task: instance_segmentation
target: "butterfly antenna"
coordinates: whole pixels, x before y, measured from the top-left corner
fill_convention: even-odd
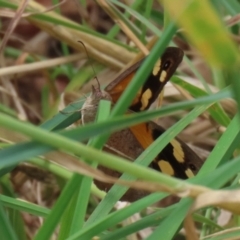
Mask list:
[[[94,69],[92,63],[91,66],[93,72],[95,76],[94,75],[94,79],[96,79],[98,86],[99,90],[100,89],[100,85],[99,81],[97,77],[97,75]],[[78,42],[81,43],[85,50],[86,54],[88,58],[89,60],[90,58],[90,57],[88,53],[87,49],[85,45],[82,41],[79,40]]]

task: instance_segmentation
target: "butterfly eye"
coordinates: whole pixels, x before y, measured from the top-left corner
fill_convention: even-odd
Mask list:
[[[196,166],[193,164],[189,164],[189,168],[193,171],[196,171]]]
[[[164,63],[163,68],[164,70],[168,70],[169,66],[171,65],[171,61],[169,60],[168,60]]]

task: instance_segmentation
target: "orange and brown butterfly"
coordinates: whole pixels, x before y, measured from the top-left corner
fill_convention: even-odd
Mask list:
[[[184,54],[180,48],[174,47],[168,47],[155,65],[151,73],[144,84],[138,92],[132,103],[129,107],[130,110],[136,112],[147,110],[158,97],[166,83],[167,83],[181,62]],[[149,121],[131,127],[112,134],[105,145],[103,150],[119,156],[121,156],[133,161],[154,141],[166,130],[154,122]],[[195,175],[201,167],[203,162],[190,147],[178,138],[175,138],[162,150],[152,162],[149,167],[178,178],[184,179],[189,178]],[[93,87],[91,95],[85,101],[82,112],[82,121],[84,124],[88,122],[94,121],[96,115],[98,104],[101,99],[112,101],[113,104],[116,103],[123,92],[144,60],[143,59],[130,67],[121,74],[102,91],[99,87]],[[150,193],[143,191],[131,189],[120,199],[127,201],[136,201]],[[119,172],[100,166],[99,169],[112,176],[117,178],[121,176]],[[108,191],[112,185],[97,181],[95,181],[96,185],[103,190]]]

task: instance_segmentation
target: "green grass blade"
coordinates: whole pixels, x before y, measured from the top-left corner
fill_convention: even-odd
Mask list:
[[[236,146],[239,142],[240,138],[240,127],[237,115],[232,121],[225,132],[220,140],[199,172],[198,176],[191,180],[189,180],[190,182],[199,183],[203,184],[205,182],[201,181],[200,182],[201,176],[204,177],[207,186],[217,188],[223,184],[232,176],[238,171],[238,169],[234,171],[234,168],[230,169],[227,169],[227,166],[231,166],[232,162],[228,163],[228,165],[225,165],[218,169],[213,172],[212,170],[217,167],[218,163],[227,159],[231,156],[232,152]],[[164,231],[169,224],[172,223],[171,227],[169,232],[164,233],[164,239],[171,239],[179,227],[186,214],[190,203],[182,201],[177,209],[166,219],[166,224],[165,222],[159,226],[159,231],[155,234],[154,232],[153,238],[157,236],[160,231]],[[174,216],[173,215],[177,216],[173,222],[170,218]],[[207,172],[210,176],[206,176]],[[232,148],[233,142],[234,144]],[[213,182],[216,181],[216,183]]]
[[[92,178],[86,176],[81,183],[79,191],[77,198],[77,204],[75,208],[75,213],[73,217],[72,224],[70,231],[70,235],[71,235],[76,232],[82,227],[84,223],[87,210],[92,182]],[[99,105],[98,113],[97,118],[97,122],[100,122],[105,120],[109,117],[110,113],[111,103],[108,101],[101,101]],[[104,136],[99,136],[97,137],[89,140],[89,144],[88,145],[98,149],[101,149],[104,144]],[[95,163],[91,163],[92,168],[97,166],[97,164]]]
[[[52,209],[50,214],[46,219],[43,225],[39,230],[34,238],[35,240],[50,239],[61,218],[71,199],[76,189],[79,185],[79,184],[82,180],[82,176],[78,175],[79,174],[74,174],[73,176],[64,188],[60,196]]]
[[[214,120],[221,125],[226,126],[228,126],[231,120],[223,109],[219,103],[216,103],[212,105],[208,110]],[[175,77],[172,77],[172,82],[180,86],[184,89],[188,91],[194,98],[196,98],[209,95],[203,90],[198,88],[193,85],[186,82],[177,77],[173,76]]]
[[[159,37],[163,36],[162,35],[162,31],[161,31],[145,17],[140,14],[131,7],[129,7],[126,5],[120,2],[115,0],[111,0],[111,2],[120,7],[124,9],[133,16],[137,19],[143,24],[148,27],[149,31],[150,30]],[[147,4],[150,4],[148,1]]]
[[[13,228],[16,235],[19,239],[26,240],[27,238],[24,226],[24,223],[23,218],[19,211],[16,208],[6,207],[6,205],[2,204],[3,205],[9,220],[12,227]],[[7,176],[2,177],[0,183],[1,192],[9,197],[7,198],[8,200],[15,197],[14,189],[13,188],[9,178],[9,175],[5,175]]]
[[[35,204],[18,199],[14,199],[14,198],[2,195],[0,195],[0,200],[2,205],[6,207],[29,213],[37,216],[46,217],[49,215],[50,211],[49,209],[39,206]]]
[[[163,197],[167,195],[166,194],[158,193],[152,195],[145,198],[139,200],[130,206],[123,209],[117,212],[115,212],[109,215],[102,218],[98,221],[92,225],[84,227],[84,228],[68,238],[68,240],[79,239],[79,238],[84,239],[89,239],[97,233],[98,233],[104,229],[108,229],[109,226],[111,226],[132,215],[135,213],[140,211],[148,206],[156,202]]]
[[[88,126],[77,128],[73,130],[64,131],[62,135],[56,133],[48,132],[44,130],[25,123],[20,122],[5,115],[1,114],[0,122],[2,126],[8,127],[16,131],[24,133],[38,141],[43,141],[45,144],[36,143],[32,142],[19,144],[0,151],[0,166],[4,168],[5,167],[14,165],[26,159],[28,159],[37,155],[43,154],[55,148],[54,147],[61,148],[81,155],[86,154],[85,156],[90,159],[93,159],[97,161],[101,161],[101,165],[107,164],[107,158],[101,158],[100,156],[110,156],[112,155],[102,153],[97,154],[97,150],[93,150],[89,151],[89,148],[65,137],[69,137],[80,141],[93,136],[107,132],[111,132],[114,130],[118,130],[127,126],[142,122],[155,117],[160,116],[159,112],[163,115],[174,110],[178,110],[199,104],[211,103],[219,99],[231,96],[228,91],[222,91],[222,92],[209,96],[195,100],[174,104],[167,107],[164,107],[159,110],[140,113],[138,114],[133,114],[126,117],[119,117],[114,120],[110,120],[103,123],[89,124]],[[121,168],[122,164],[118,165],[116,160],[116,168]],[[93,158],[88,155],[90,154],[94,154],[98,155]],[[52,147],[45,145],[47,144],[51,145]],[[115,156],[114,159],[117,159]]]
[[[231,122],[227,128],[227,129],[223,134],[203,165],[199,173],[199,175],[205,174],[205,173],[213,171],[218,165],[223,164],[230,159],[232,155],[234,150],[238,147],[239,147],[240,137],[240,128],[239,119],[238,115],[236,115]]]
[[[148,200],[159,200],[166,195],[156,193],[135,202],[128,207],[120,210],[102,219],[100,219],[91,225],[80,231],[74,235],[69,238],[69,240],[76,239],[81,236],[81,239],[89,239],[92,233],[96,234],[98,232],[108,228],[115,221],[113,216],[118,218],[118,222],[130,216],[134,213],[135,205],[136,204],[138,208],[138,211],[140,211],[140,207],[142,209],[144,203],[153,203],[152,201],[148,202]],[[149,239],[156,239],[156,236],[160,234],[166,239],[171,239],[179,227],[187,212],[189,208],[189,204],[193,201],[190,199],[184,199],[179,203],[170,207],[175,209],[168,216],[165,220],[162,221],[156,231],[151,235]],[[222,186],[239,171],[237,167],[240,161],[240,157],[232,161],[218,169],[213,173],[209,173],[203,176],[198,176],[187,181],[192,182],[196,184],[201,184],[210,187],[214,188],[218,188]],[[174,222],[172,220],[174,216]],[[230,173],[231,174],[225,174]]]
[[[2,239],[11,240],[17,240],[18,238],[15,233],[6,214],[4,209],[0,203],[0,229],[1,237]]]

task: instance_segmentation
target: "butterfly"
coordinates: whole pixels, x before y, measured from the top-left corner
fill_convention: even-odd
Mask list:
[[[174,73],[183,58],[184,54],[180,48],[174,47],[168,47],[156,63],[151,73],[144,84],[138,92],[128,109],[134,112],[146,111],[161,93],[164,87]],[[133,161],[154,141],[165,132],[164,128],[152,121],[148,121],[117,132],[112,134],[105,145],[103,150],[128,159]],[[203,163],[202,159],[185,143],[177,137],[169,142],[165,148],[153,159],[149,167],[178,178],[185,179],[192,177],[196,174],[201,167]],[[91,96],[87,98],[84,104],[82,114],[82,119],[83,123],[94,121],[98,104],[101,99],[110,100],[113,104],[116,103],[127,86],[144,60],[144,58],[128,68],[107,86],[103,91],[99,88],[93,87]],[[135,201],[149,194],[145,191],[129,189],[121,199],[125,201]],[[107,174],[117,178],[122,174],[113,170],[100,166],[98,168]],[[112,185],[97,181],[94,183],[102,190],[108,191]]]

